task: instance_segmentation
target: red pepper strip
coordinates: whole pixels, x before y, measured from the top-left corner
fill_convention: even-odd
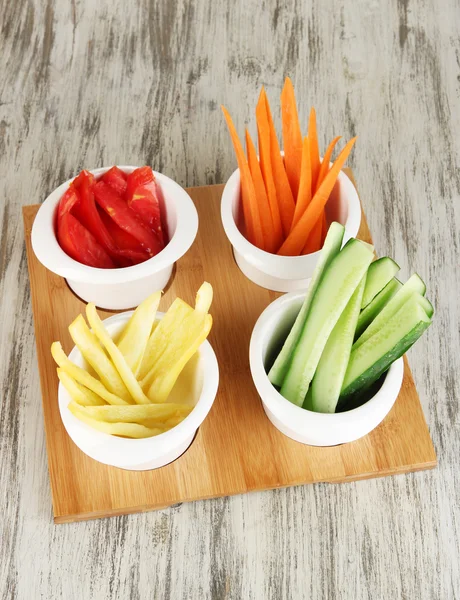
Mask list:
[[[147,166],[136,168],[127,178],[127,187],[126,192],[128,197],[132,196],[135,189],[140,186],[154,181],[155,179],[152,169]]]
[[[58,226],[58,241],[64,251],[75,260],[89,266],[99,268],[114,268],[115,266],[110,257],[103,248],[92,235],[70,212],[66,212],[61,216]]]
[[[95,202],[92,188],[95,182],[94,176],[86,171],[82,171],[72,184],[75,188],[79,197],[79,201],[72,211],[79,221],[96,239],[109,255],[116,260],[118,253],[118,249],[116,244],[102,221]]]
[[[75,206],[78,202],[78,197],[75,189],[71,184],[59,201],[57,216],[58,227],[63,216],[71,211]]]
[[[116,166],[114,166],[104,174],[101,179],[103,181],[112,188],[116,192],[121,196],[126,192],[127,184],[127,175]]]
[[[106,184],[100,180],[94,187],[94,194],[97,202],[114,221],[121,228],[129,233],[139,241],[144,249],[152,256],[156,255],[162,248],[160,243],[158,237],[141,222],[136,215],[120,197]]]
[[[154,231],[158,238],[163,249],[164,241],[161,220],[160,206],[156,191],[156,184],[153,180],[152,182],[136,187],[131,196],[127,196],[127,202],[129,207],[138,215],[140,219]]]
[[[150,258],[150,256],[143,249],[138,240],[117,225],[104,210],[98,207],[98,211],[104,224],[117,245],[119,250],[120,259],[123,258],[122,262],[129,261],[123,266],[138,264]]]

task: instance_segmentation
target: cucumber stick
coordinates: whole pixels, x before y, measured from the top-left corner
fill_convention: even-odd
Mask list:
[[[353,346],[339,401],[340,405],[344,405],[358,392],[362,392],[378,379],[389,367],[394,361],[405,353],[429,326],[431,321],[420,302],[418,294],[413,294],[403,306],[370,338],[357,348]]]
[[[344,232],[344,226],[336,222],[331,223],[331,224],[324,242],[323,247],[309,285],[302,307],[280,352],[269,372],[268,377],[272,384],[281,387],[287,372],[292,353],[298,340],[304,325],[312,300],[320,282],[323,274],[331,262],[339,252],[342,244]]]
[[[339,399],[342,386],[349,361],[355,329],[359,314],[367,278],[363,277],[337,322],[327,342],[320,359],[310,389],[312,393],[311,407],[315,412],[328,413],[334,413]]]
[[[333,260],[325,272],[311,302],[307,317],[298,341],[295,347],[287,373],[281,388],[281,394],[290,401],[298,406],[302,405],[324,348],[329,337],[335,325],[367,270],[373,258],[373,251],[370,247],[355,239],[351,239]]]
[[[355,334],[355,338],[357,339],[376,317],[384,307],[398,291],[402,288],[402,284],[396,279],[392,279],[375,297],[361,312],[359,316]]]
[[[375,297],[393,278],[400,269],[399,265],[389,257],[383,257],[373,262],[369,267],[367,274],[366,283],[363,296],[361,308],[365,308]]]
[[[422,280],[417,274],[413,274],[395,295],[380,312],[355,342],[354,348],[358,347],[371,337],[397,312],[414,292],[424,295],[426,290],[426,286]]]

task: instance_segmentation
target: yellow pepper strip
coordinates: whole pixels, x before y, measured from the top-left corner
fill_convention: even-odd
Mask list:
[[[200,287],[196,295],[195,310],[204,314],[207,314],[211,305],[213,297],[213,290],[212,286],[208,282],[204,282]]]
[[[156,314],[161,297],[161,291],[153,293],[137,307],[124,329],[117,344],[129,367],[135,375],[141,363],[155,320]]]
[[[86,314],[88,321],[92,328],[98,340],[102,343],[112,360],[116,370],[134,400],[138,404],[149,404],[150,400],[144,393],[133,373],[127,364],[123,355],[111,338],[98,315],[94,303],[89,303],[86,307]]]
[[[139,381],[143,379],[166,350],[173,336],[183,328],[183,324],[186,318],[194,313],[193,309],[181,299],[176,298],[151,335],[148,342],[138,374]]]
[[[83,406],[97,406],[106,405],[105,401],[99,396],[89,389],[83,386],[77,382],[67,373],[62,368],[58,367],[57,370],[58,377],[64,387],[72,398],[72,400]]]
[[[107,356],[94,333],[90,331],[81,313],[71,324],[69,328],[70,335],[83,356],[98,375],[101,381],[107,389],[127,402],[131,402],[131,396],[122,379],[116,369]]]
[[[184,329],[181,336],[176,335],[174,339],[170,344],[158,363],[152,368],[154,373],[150,378],[148,373],[146,378],[151,382],[146,395],[154,402],[162,403],[166,401],[180,374],[187,363],[192,357],[207,337],[212,327],[212,317],[208,314],[204,318],[199,331],[191,329]]]
[[[163,433],[163,428],[149,428],[137,423],[124,423],[120,422],[116,423],[108,423],[91,418],[87,413],[87,409],[78,405],[77,403],[71,402],[68,406],[71,413],[80,420],[95,429],[104,433],[117,436],[121,436],[129,438],[148,438]]]
[[[185,418],[191,411],[194,407],[180,404],[163,404],[135,405],[127,406],[88,406],[86,412],[90,417],[100,421],[111,422],[127,422],[140,423],[146,425],[145,421],[161,423],[171,418]]]
[[[55,361],[61,368],[78,382],[92,391],[102,398],[111,405],[128,405],[129,403],[107,390],[103,384],[85,370],[71,362],[66,355],[63,350],[60,342],[54,342],[51,347],[51,352]]]

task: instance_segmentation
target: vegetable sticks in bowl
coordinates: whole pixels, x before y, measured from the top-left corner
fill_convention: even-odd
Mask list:
[[[230,115],[226,108],[222,107],[237,158],[241,182],[241,198],[244,228],[244,233],[249,242],[265,252],[287,256],[298,256],[312,253],[321,249],[329,226],[325,208],[340,173],[356,141],[356,137],[348,142],[331,166],[331,158],[340,137],[336,137],[329,145],[321,161],[318,140],[315,109],[311,108],[307,137],[302,137],[293,84],[287,77],[281,95],[282,136],[285,156],[281,152],[266,91],[262,88],[256,108],[256,117],[258,136],[259,159],[249,132],[245,131],[247,157],[245,153]]]

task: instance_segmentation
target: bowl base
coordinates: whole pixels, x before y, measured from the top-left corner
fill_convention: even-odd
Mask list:
[[[151,294],[156,291],[165,289],[172,275],[174,264],[156,273],[136,281],[134,286],[127,282],[127,283],[100,285],[66,279],[68,286],[79,298],[85,302],[93,302],[98,308],[108,310],[126,310],[136,307]]]
[[[287,292],[303,290],[307,288],[310,280],[310,278],[294,280],[295,279],[284,279],[266,274],[251,264],[237,251],[233,247],[233,252],[236,263],[245,276],[254,283],[266,289],[278,292]]]

